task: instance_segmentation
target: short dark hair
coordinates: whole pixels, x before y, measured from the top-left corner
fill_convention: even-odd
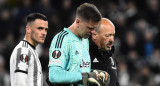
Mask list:
[[[40,19],[46,21],[47,21],[47,17],[44,15],[40,13],[32,13],[27,16],[27,21],[26,19],[27,23],[37,20],[35,19]]]
[[[91,21],[90,20],[94,22],[99,22],[101,19],[101,14],[95,5],[89,3],[85,3],[81,5],[77,8],[76,13],[76,17],[79,17],[87,21]]]

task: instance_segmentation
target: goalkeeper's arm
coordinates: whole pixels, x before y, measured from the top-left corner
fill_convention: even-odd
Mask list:
[[[110,79],[110,77],[108,73],[104,71],[100,70],[93,70],[93,72],[87,73],[82,73],[82,79],[84,86],[87,86],[87,82],[91,83],[96,84],[99,86],[108,86]]]
[[[97,84],[99,86],[107,86],[109,82],[109,74],[107,72],[99,70],[93,70],[93,72],[86,73],[82,73],[76,72],[80,74],[78,77],[76,73],[77,78],[76,76],[75,78],[75,73],[71,72],[73,73],[66,71],[65,74],[63,71],[56,72],[55,71],[54,73],[55,69],[54,67],[54,71],[51,71],[49,72],[51,75],[50,74],[48,78],[50,78],[49,81],[50,84],[53,83],[65,84],[70,83],[75,83],[79,81],[80,80],[82,80],[82,81],[84,85],[85,86],[86,86],[88,82],[90,83]],[[60,76],[60,75],[64,77],[58,77],[58,75]],[[54,80],[51,78],[54,77]],[[62,72],[64,73],[60,73]],[[77,80],[78,78],[79,80]]]

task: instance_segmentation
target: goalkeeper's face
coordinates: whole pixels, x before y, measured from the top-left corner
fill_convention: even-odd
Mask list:
[[[79,20],[78,25],[79,26],[78,29],[77,33],[78,31],[78,36],[81,38],[85,38],[85,39],[90,37],[91,36],[91,32],[99,25],[99,22],[86,21],[80,20]]]
[[[104,51],[110,51],[112,46],[113,46],[115,33],[115,28],[114,28],[109,25],[101,25],[98,33],[97,34],[96,40],[97,39],[96,41],[99,46],[99,48],[103,50]]]

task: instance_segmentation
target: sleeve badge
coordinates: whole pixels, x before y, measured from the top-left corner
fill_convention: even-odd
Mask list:
[[[53,58],[57,59],[61,56],[61,52],[59,50],[55,50],[55,52],[54,50],[52,54]]]

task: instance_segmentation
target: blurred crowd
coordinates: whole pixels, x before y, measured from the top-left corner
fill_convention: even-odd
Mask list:
[[[107,18],[111,20],[115,24],[116,30],[115,43],[114,45],[116,48],[115,56],[117,57],[119,65],[118,72],[118,76],[119,82],[121,86],[160,86],[160,27],[160,0],[0,0],[0,59],[0,86],[10,86],[9,67],[10,56],[12,51],[17,44],[24,38],[25,30],[25,19],[27,15],[34,12],[38,12],[43,14],[48,17],[49,24],[49,28],[48,32],[47,37],[44,44],[40,45],[36,48],[39,53],[40,59],[42,65],[44,77],[44,83],[46,78],[46,74],[48,71],[48,59],[49,59],[48,55],[50,44],[54,35],[60,31],[65,27],[69,27],[70,23],[71,25],[74,20],[75,16],[75,11],[78,6],[83,3],[86,2],[92,3],[96,5],[102,14],[102,16]],[[45,82],[43,86],[48,86]]]

